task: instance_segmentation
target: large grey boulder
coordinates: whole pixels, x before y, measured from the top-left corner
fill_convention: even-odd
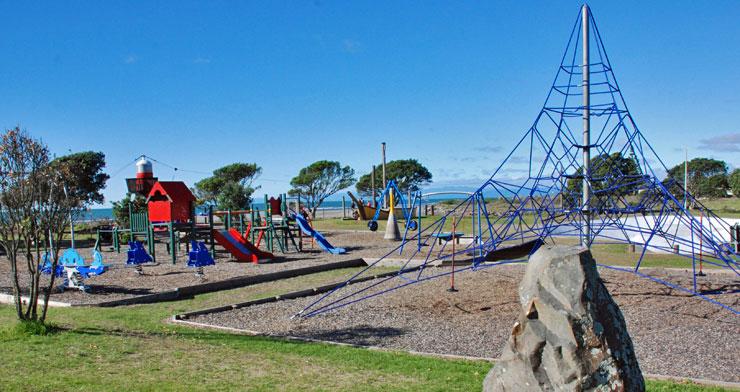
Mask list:
[[[522,310],[500,359],[486,377],[483,387],[484,391],[644,391],[644,382],[622,314],[599,277],[594,260],[587,249],[578,247],[554,246],[541,248],[530,259],[519,292]]]

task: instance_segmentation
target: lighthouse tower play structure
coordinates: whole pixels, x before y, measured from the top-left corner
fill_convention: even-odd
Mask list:
[[[142,155],[136,163],[136,174],[135,178],[130,178],[126,179],[127,183],[128,191],[142,196],[147,197],[154,185],[158,180],[153,174],[153,166],[151,161]]]

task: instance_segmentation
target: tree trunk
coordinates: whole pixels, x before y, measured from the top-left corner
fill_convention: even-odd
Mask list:
[[[49,283],[45,290],[43,294],[43,300],[41,310],[41,314],[39,318],[40,322],[44,323],[47,314],[48,306],[50,295],[54,286],[56,276],[53,272],[50,276]],[[48,254],[51,258],[52,262],[51,270],[55,271],[58,264],[58,253],[52,251]],[[41,259],[39,254],[37,254],[37,259]]]
[[[20,287],[18,280],[17,259],[17,250],[6,249],[7,256],[10,260],[13,289],[14,304],[15,304],[17,316],[19,320],[24,320],[23,307],[22,307]]]
[[[28,300],[28,304],[26,310],[26,318],[30,320],[37,320],[37,305],[38,295],[39,277],[34,270],[38,269],[33,265],[34,260],[31,248],[31,241],[27,237],[24,241],[24,256],[26,260],[27,271],[30,279]]]

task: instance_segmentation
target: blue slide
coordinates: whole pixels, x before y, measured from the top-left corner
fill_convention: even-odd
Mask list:
[[[302,216],[298,214],[294,214],[296,221],[302,232],[314,238],[321,248],[328,252],[332,254],[341,254],[347,251],[343,248],[337,248],[333,246],[318,232],[311,227],[308,223]]]

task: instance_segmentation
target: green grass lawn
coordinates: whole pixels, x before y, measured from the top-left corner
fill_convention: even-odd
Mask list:
[[[173,325],[164,322],[173,314],[189,310],[258,298],[333,281],[351,271],[341,270],[290,279],[276,284],[266,284],[202,295],[183,301],[115,308],[53,308],[48,318],[62,330],[46,336],[29,336],[16,331],[13,308],[0,305],[0,377],[2,390],[66,391],[91,390],[142,390],[146,391],[205,390],[303,391],[308,390],[478,391],[491,364],[481,361],[449,360],[323,344],[291,342],[261,337],[245,336]],[[649,391],[723,391],[693,384],[649,381]]]
[[[730,218],[740,218],[740,197],[733,197],[731,198],[727,198],[704,200],[700,200],[701,203],[712,211],[716,214],[721,217]]]

